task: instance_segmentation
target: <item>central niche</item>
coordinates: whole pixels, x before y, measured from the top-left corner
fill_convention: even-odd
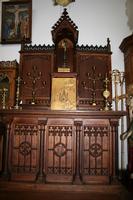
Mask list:
[[[64,38],[60,41],[59,42],[57,48],[57,53],[56,64],[58,72],[70,72],[72,67],[74,64],[74,60],[72,56],[73,54],[73,45],[72,41],[67,38]]]
[[[64,72],[71,73],[76,72],[76,47],[78,40],[78,32],[77,27],[73,21],[70,18],[66,9],[65,8],[62,14],[62,15],[57,22],[52,28],[52,32],[51,30],[52,35],[52,39],[54,43],[55,47],[55,53],[54,72]]]

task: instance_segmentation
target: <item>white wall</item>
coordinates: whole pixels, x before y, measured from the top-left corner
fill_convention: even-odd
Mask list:
[[[74,22],[78,26],[79,32],[79,44],[98,45],[106,45],[106,41],[109,36],[111,42],[111,46],[113,54],[112,55],[112,68],[118,68],[123,69],[124,64],[123,59],[123,54],[119,51],[119,46],[123,38],[129,36],[127,35],[131,34],[128,25],[128,20],[126,12],[127,12],[126,4],[126,0],[76,0],[76,2],[69,5],[68,10],[69,15]],[[32,21],[33,19],[32,28],[32,44],[52,44],[51,33],[52,27],[56,22],[59,18],[63,10],[63,8],[59,6],[53,6],[53,0],[33,0],[33,6]],[[0,46],[0,60],[12,60],[17,59],[19,62],[19,56],[20,44],[11,44],[9,45],[5,44]],[[1,4],[2,0],[0,0]]]
[[[133,32],[133,0],[126,0],[126,14],[128,18],[128,25],[131,31]]]
[[[83,44],[94,45],[100,45],[104,46],[107,42],[107,38],[109,37],[111,42],[112,56],[112,69],[118,69],[122,71],[124,67],[124,62],[123,55],[119,48],[119,46],[123,39],[124,38],[131,34],[131,30],[133,27],[131,27],[131,20],[130,4],[133,0],[76,0],[75,3],[70,4],[67,9],[70,17],[78,27],[79,33],[79,42],[78,40],[79,45]],[[61,15],[63,8],[59,6],[53,6],[52,0],[33,0],[32,23],[32,44],[52,44],[52,40],[51,33],[52,27],[57,21]],[[17,59],[19,62],[19,56],[20,44],[12,44],[8,45],[7,44],[3,45],[0,45],[0,61],[12,60]],[[125,168],[127,161],[127,156],[125,156]],[[2,0],[0,0],[0,9],[1,5]]]

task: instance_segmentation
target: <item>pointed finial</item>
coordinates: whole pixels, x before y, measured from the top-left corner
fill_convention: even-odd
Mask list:
[[[108,37],[107,39],[107,45],[108,51],[111,51],[110,39]]]

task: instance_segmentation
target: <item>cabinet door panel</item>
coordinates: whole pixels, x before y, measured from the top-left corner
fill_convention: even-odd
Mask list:
[[[36,179],[37,169],[38,171],[39,155],[39,139],[38,128],[37,124],[33,123],[32,122],[25,119],[22,123],[22,121],[20,122],[18,121],[13,124],[12,129],[12,134],[11,153],[11,179],[14,180],[22,180],[27,181],[32,180],[32,181]]]
[[[109,168],[109,157],[110,147],[109,143],[110,139],[109,132],[109,126],[106,124],[101,124],[95,123],[97,124],[92,123],[94,124],[84,124],[83,129],[83,140],[82,151],[81,156],[82,154],[81,160],[82,158],[82,171],[83,181],[84,183],[88,183],[109,182],[109,173],[110,175]]]
[[[69,124],[59,124],[61,123],[53,125],[53,124],[47,126],[46,131],[46,146],[45,155],[47,156],[46,163],[46,181],[49,182],[72,182],[74,173],[74,159],[75,145],[74,141],[75,139],[75,135],[74,128],[72,124],[68,125]]]

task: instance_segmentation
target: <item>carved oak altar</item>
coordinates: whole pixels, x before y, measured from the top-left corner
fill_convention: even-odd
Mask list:
[[[108,112],[102,111],[44,111],[24,110],[18,111],[14,110],[6,111],[6,110],[1,113],[1,119],[7,123],[7,132],[5,162],[4,164],[3,175],[11,180],[28,181],[40,181],[46,183],[82,183],[111,183],[116,178],[118,170],[118,136],[117,131],[119,118],[126,113],[109,111]]]
[[[76,26],[69,17],[65,8],[64,12],[56,24],[52,27],[52,37],[54,44],[50,46],[42,45],[35,46],[22,44],[20,52],[20,63],[18,72],[20,87],[17,87],[17,104],[19,100],[22,104],[15,106],[15,109],[0,109],[0,120],[6,127],[4,151],[3,155],[4,159],[1,169],[1,176],[11,180],[28,181],[50,183],[68,183],[83,184],[96,183],[107,184],[112,182],[117,175],[118,169],[118,119],[126,113],[111,111],[110,107],[111,101],[112,88],[110,79],[111,65],[111,52],[109,38],[107,41],[107,45],[103,47],[83,45],[79,46],[77,43],[78,39],[78,31]],[[103,92],[108,92],[109,89],[110,94],[109,98],[105,100],[103,96]],[[105,105],[108,110],[104,111]]]

